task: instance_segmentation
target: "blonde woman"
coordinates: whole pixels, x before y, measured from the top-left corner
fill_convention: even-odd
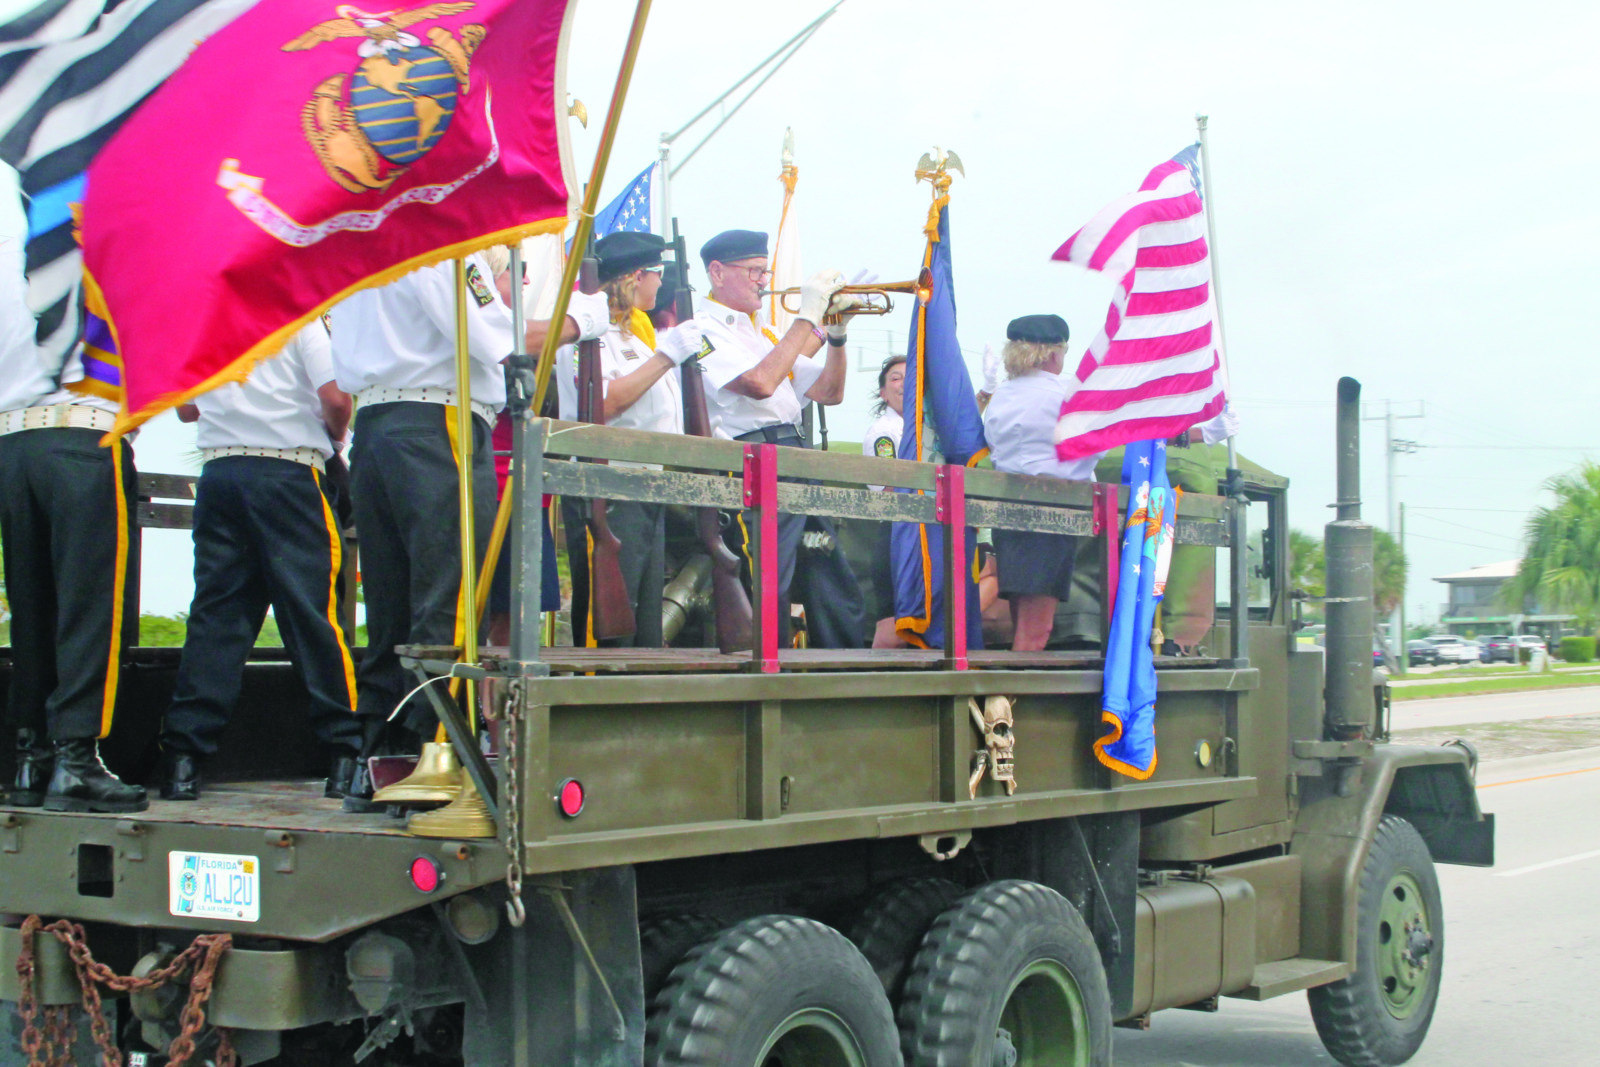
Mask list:
[[[995,468],[1007,472],[1077,480],[1092,480],[1097,456],[1063,463],[1055,457],[1054,428],[1063,400],[1076,385],[1076,378],[1062,375],[1069,333],[1067,323],[1058,315],[1029,315],[1011,321],[1002,357],[1008,379],[997,385],[984,411],[985,432]],[[992,533],[999,574],[999,595],[1009,600],[1014,627],[1013,649],[1019,651],[1044,650],[1050,637],[1057,602],[1070,596],[1077,539],[1072,536],[995,528]]]
[[[611,327],[599,340],[605,423],[610,426],[675,435],[684,432],[679,374],[673,373],[682,360],[657,351],[655,332],[648,317],[661,287],[665,239],[651,233],[621,232],[604,236],[595,245],[602,290],[608,299]],[[664,508],[663,504],[615,501],[607,504],[607,523],[621,542],[620,565],[636,617],[634,636],[606,642],[621,646],[656,647],[662,646],[661,613],[664,560]],[[577,549],[585,543],[580,502],[562,501],[574,584],[573,624],[575,644],[586,644],[588,581],[586,554]],[[578,418],[578,363],[575,345],[558,351],[556,368],[560,415],[565,420]],[[665,460],[674,444],[671,437],[662,437],[660,453]]]

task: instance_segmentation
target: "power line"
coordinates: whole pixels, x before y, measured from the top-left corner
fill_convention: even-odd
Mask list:
[[[1507,550],[1503,547],[1493,546],[1487,546],[1431,536],[1412,532],[1408,532],[1408,538],[1420,538],[1441,543],[1466,547],[1470,547],[1493,552],[1502,552]]]
[[[1432,521],[1445,524],[1471,532],[1512,541],[1520,544],[1520,538],[1470,526],[1432,515],[1422,515],[1421,517],[1428,518]]]
[[[1434,511],[1438,510],[1516,514],[1527,514],[1526,509],[1501,509],[1416,505],[1407,503],[1408,510],[1423,510]]]

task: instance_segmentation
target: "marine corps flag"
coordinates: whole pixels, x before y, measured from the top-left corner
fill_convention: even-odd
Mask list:
[[[937,452],[945,462],[970,465],[988,454],[982,423],[970,377],[957,338],[948,205],[949,169],[959,169],[959,160],[950,153],[936,162],[925,156],[916,176],[933,184],[934,196],[926,227],[927,243],[922,266],[930,272],[932,288],[928,300],[913,310],[905,371],[904,425],[897,458],[928,461]],[[901,638],[921,648],[944,647],[942,538],[920,523],[895,523],[891,532],[891,560],[895,586],[895,628]],[[966,600],[969,649],[982,649],[981,618],[975,576],[968,567],[969,583]],[[971,547],[977,540],[970,527],[964,542]]]
[[[386,282],[427,264],[566,227],[569,201],[559,142],[563,92],[555,74],[568,0],[470,0],[373,10],[321,0],[276,0],[259,4],[202,43],[97,155],[89,170],[81,223],[88,311],[108,323],[108,337],[123,365],[126,391],[119,432],[226,381],[243,379],[256,361],[274,355],[300,327],[352,292]]]

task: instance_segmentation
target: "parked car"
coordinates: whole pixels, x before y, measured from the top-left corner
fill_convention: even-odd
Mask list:
[[[1428,640],[1412,640],[1407,643],[1407,657],[1409,666],[1435,665],[1439,663],[1437,646]]]
[[[1513,639],[1511,635],[1493,635],[1483,639],[1482,661],[1487,663],[1500,662],[1516,662]]]
[[[1517,646],[1521,648],[1540,649],[1548,653],[1549,649],[1548,644],[1544,638],[1538,635],[1530,634],[1523,634],[1516,637]]]
[[[1477,645],[1470,644],[1458,635],[1444,634],[1425,639],[1436,648],[1437,661],[1441,664],[1460,664],[1475,663],[1479,661],[1479,649]]]

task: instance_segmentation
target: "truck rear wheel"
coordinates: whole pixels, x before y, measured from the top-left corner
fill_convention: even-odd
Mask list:
[[[1097,947],[1081,916],[1058,892],[1036,883],[1012,880],[990,883],[968,894],[938,917],[926,936],[906,980],[898,1015],[906,1067],[1013,1067],[1018,1064],[1072,1067],[1103,1067],[1110,1064],[1112,1023],[1107,983]]]
[[[746,920],[695,946],[674,969],[652,1005],[647,1036],[647,1063],[660,1067],[900,1067],[900,1053],[892,1013],[876,976],[862,955],[843,935],[819,922],[775,914]]]
[[[655,915],[642,921],[640,927],[641,958],[645,1004],[649,1005],[665,983],[671,971],[695,945],[715,935],[721,928],[721,923],[708,916],[691,913]]]
[[[872,967],[892,1003],[897,1002],[904,979],[925,935],[937,917],[963,895],[964,889],[956,883],[940,878],[908,878],[882,886],[851,927],[848,935]]]
[[[1407,820],[1390,814],[1381,820],[1362,870],[1359,890],[1356,964],[1349,978],[1308,991],[1313,1021],[1328,1052],[1345,1067],[1391,1067],[1408,1061],[1420,1047],[1429,1028],[1437,1000],[1443,963],[1444,935],[1442,904],[1436,872],[1424,840]]]

